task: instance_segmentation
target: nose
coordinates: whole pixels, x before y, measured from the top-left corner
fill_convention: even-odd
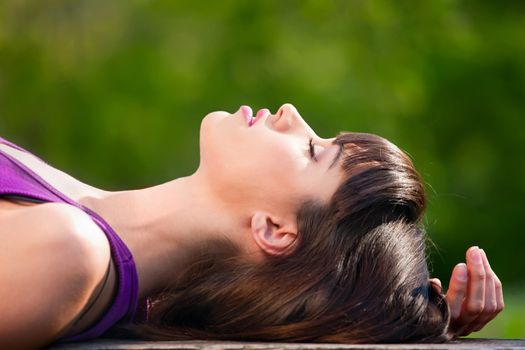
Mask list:
[[[277,116],[281,116],[284,114],[290,114],[294,113],[298,114],[298,112],[294,105],[293,105],[289,103],[285,103],[278,109]]]
[[[279,131],[284,132],[294,127],[297,123],[296,121],[300,116],[296,108],[291,103],[286,103],[281,106],[278,110],[275,116],[275,119],[273,123],[275,129]]]
[[[296,129],[311,135],[316,135],[309,125],[306,123],[297,110],[295,106],[289,103],[285,103],[278,110],[275,116],[275,119],[273,123],[275,129],[279,131],[283,132]]]

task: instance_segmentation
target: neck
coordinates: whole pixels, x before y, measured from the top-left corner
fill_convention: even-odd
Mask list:
[[[92,198],[86,205],[98,213],[111,225],[131,251],[136,264],[139,281],[139,299],[148,296],[164,287],[178,275],[184,268],[188,259],[188,248],[215,237],[222,232],[227,232],[226,227],[232,227],[233,216],[228,214],[225,208],[216,201],[196,172],[190,176],[180,178],[158,186],[137,190],[114,192],[105,192],[97,199]]]

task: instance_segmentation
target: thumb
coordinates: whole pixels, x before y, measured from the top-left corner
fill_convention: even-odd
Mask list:
[[[438,286],[439,287],[438,289],[439,293],[442,293],[442,284],[439,278],[432,278],[428,280],[430,281],[429,282],[434,284]]]

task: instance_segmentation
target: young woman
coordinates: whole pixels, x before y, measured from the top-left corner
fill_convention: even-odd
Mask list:
[[[284,104],[274,116],[264,108],[252,119],[251,108],[243,105],[236,113],[212,112],[203,119],[200,131],[200,165],[192,175],[150,188],[112,193],[86,185],[2,138],[0,144],[0,347],[35,348],[56,341],[87,340],[119,330],[152,339],[235,339],[273,341],[372,342],[440,341],[479,330],[503,308],[501,285],[482,250],[474,246],[467,251],[466,263],[455,266],[447,295],[442,295],[439,280],[429,280],[425,251],[425,234],[420,224],[426,201],[422,183],[409,158],[389,141],[371,134],[341,133],[335,138],[323,139],[316,135],[291,104]]]

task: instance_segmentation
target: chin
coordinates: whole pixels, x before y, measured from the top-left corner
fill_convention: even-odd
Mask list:
[[[209,113],[203,118],[203,122],[206,119],[222,118],[226,117],[230,117],[232,114],[228,112],[224,111],[214,111]]]
[[[220,148],[224,142],[225,134],[227,127],[225,130],[225,125],[221,125],[224,121],[223,119],[232,117],[230,113],[223,111],[215,111],[207,114],[201,121],[199,137],[200,157],[200,166],[209,167],[217,157],[220,158]]]

